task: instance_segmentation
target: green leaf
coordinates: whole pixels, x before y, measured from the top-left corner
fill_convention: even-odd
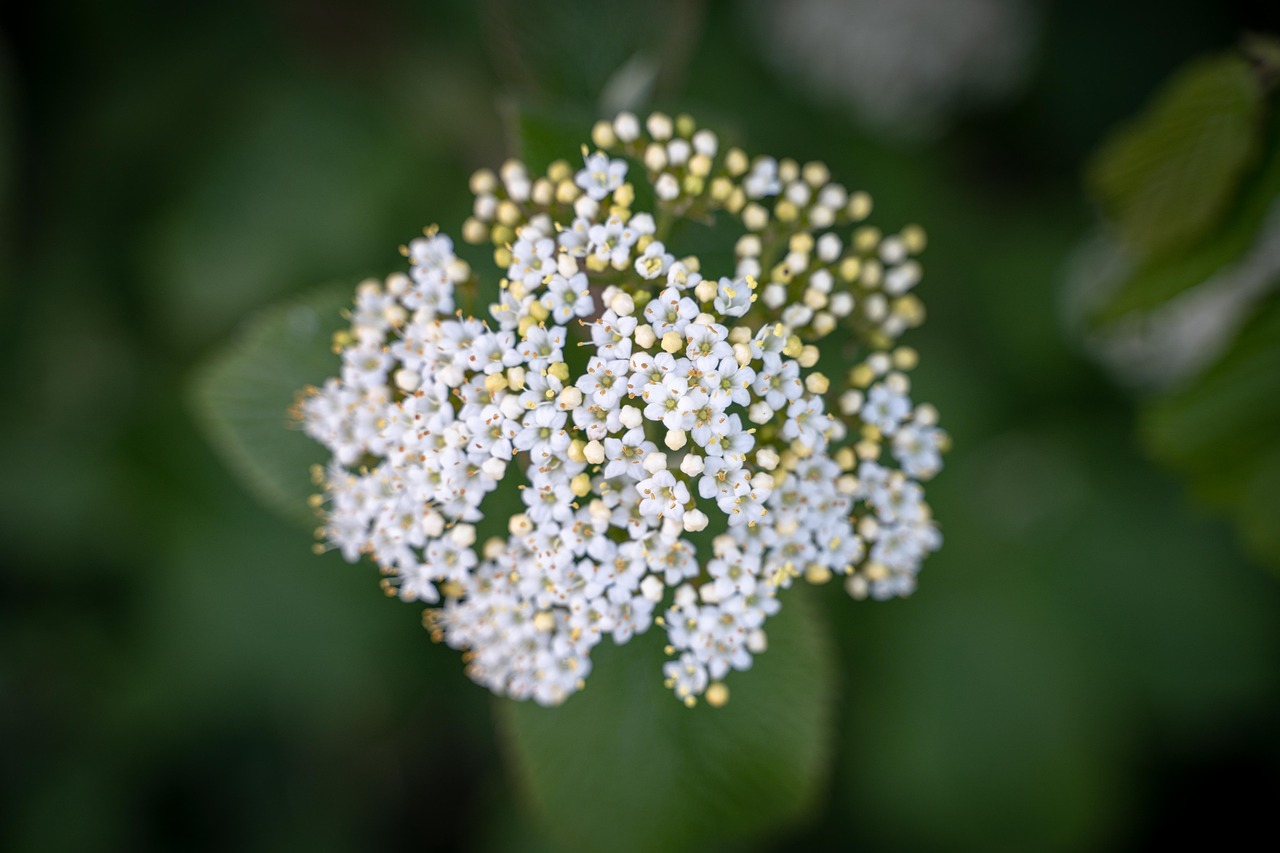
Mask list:
[[[402,135],[403,129],[368,102],[295,81],[269,81],[243,94],[244,104],[214,136],[208,157],[187,179],[144,242],[150,274],[145,279],[163,327],[181,336],[183,343],[207,344],[220,339],[246,313],[317,281],[360,276],[396,260],[392,235],[410,235],[419,228],[423,198],[404,188],[440,178],[435,152]]]
[[[4,46],[0,44],[0,274],[9,274],[8,265],[14,248],[12,235],[13,198],[16,158],[16,117],[13,81],[9,72],[9,58]]]
[[[755,836],[795,821],[817,806],[832,751],[832,724],[836,671],[825,623],[803,587],[784,593],[782,611],[767,623],[769,646],[749,671],[730,676],[731,699],[724,708],[684,707],[662,683],[664,632],[657,626],[620,649],[604,642],[593,655],[594,666],[585,690],[558,708],[542,708],[528,702],[500,701],[498,717],[505,748],[530,805],[568,848],[621,851],[702,849],[710,843]]]
[[[577,168],[581,167],[581,149],[584,143],[590,145],[590,135],[594,117],[589,111],[569,103],[522,103],[511,103],[509,111],[509,132],[513,137],[511,146],[535,175],[544,172],[553,161],[564,159]]]
[[[1147,111],[1112,137],[1094,157],[1085,174],[1089,189],[1116,225],[1125,243],[1140,257],[1153,258],[1172,254],[1207,235],[1227,212],[1243,176],[1255,160],[1261,132],[1264,102],[1259,84],[1246,61],[1234,54],[1199,60],[1183,69],[1167,84]]]
[[[260,500],[288,516],[309,523],[315,521],[307,506],[307,497],[317,490],[310,480],[311,466],[325,462],[326,450],[304,434],[288,413],[299,392],[308,385],[318,385],[338,371],[338,360],[329,347],[332,334],[347,325],[341,310],[351,304],[352,288],[346,284],[327,287],[272,307],[253,317],[233,342],[209,358],[194,374],[191,389],[193,411],[214,446]]]
[[[1280,572],[1280,484],[1280,440],[1277,440],[1267,454],[1258,459],[1235,504],[1236,521],[1249,549],[1260,556]],[[1280,420],[1275,425],[1275,429],[1280,433]]]
[[[1231,512],[1250,546],[1262,557],[1280,569],[1280,429],[1280,295],[1273,295],[1259,310],[1224,357],[1190,385],[1153,403],[1144,414],[1142,430],[1153,455],[1188,478],[1193,490],[1202,500]]]
[[[485,35],[495,49],[496,69],[509,85],[525,93],[554,94],[586,104],[596,104],[620,70],[638,58],[659,68],[657,84],[676,83],[693,55],[689,47],[696,42],[704,20],[701,4],[677,0],[658,0],[648,3],[609,3],[604,6],[587,0],[562,0],[556,3],[533,4],[519,0],[491,0]]]
[[[1246,183],[1238,203],[1215,232],[1183,254],[1142,264],[1123,282],[1095,319],[1104,322],[1110,322],[1135,311],[1150,310],[1182,292],[1205,282],[1220,270],[1244,256],[1252,246],[1261,226],[1280,194],[1280,144],[1273,144],[1264,164]]]

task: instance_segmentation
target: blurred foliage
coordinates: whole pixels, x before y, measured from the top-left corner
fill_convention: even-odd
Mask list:
[[[183,389],[194,371],[253,310],[336,280],[354,283],[400,266],[394,247],[433,221],[451,230],[467,215],[466,175],[505,156],[502,103],[567,104],[584,122],[599,109],[598,79],[549,78],[532,95],[474,3],[273,3],[108,7],[88,2],[32,7],[4,23],[11,155],[0,343],[11,384],[0,430],[0,531],[7,559],[0,583],[0,850],[558,849],[566,827],[531,822],[500,755],[490,697],[466,680],[455,652],[428,642],[416,609],[378,595],[374,568],[310,554],[310,532],[260,509],[211,452],[190,417]],[[1019,104],[966,119],[932,146],[899,151],[820,106],[798,103],[762,62],[734,3],[710,3],[687,60],[653,89],[664,108],[728,120],[749,149],[827,160],[838,177],[873,194],[884,227],[921,221],[931,232],[922,293],[932,317],[909,341],[925,355],[914,385],[941,410],[956,447],[930,494],[948,542],[927,564],[917,596],[887,605],[853,604],[836,589],[815,591],[835,643],[837,701],[830,778],[804,822],[727,845],[732,849],[1144,849],[1263,832],[1280,787],[1280,590],[1243,557],[1228,530],[1194,512],[1134,443],[1134,405],[1063,338],[1055,288],[1061,265],[1090,219],[1078,189],[1086,155],[1189,58],[1230,45],[1241,28],[1280,30],[1275,13],[1238,3],[1082,1],[1048,6],[1037,74]],[[1264,534],[1277,469],[1265,415],[1273,410],[1274,301],[1203,378],[1229,383],[1179,390],[1144,418],[1192,473],[1241,459],[1256,481],[1229,499]],[[1220,239],[1263,172],[1260,157],[1198,244]]]
[[[595,3],[530,3],[517,0],[482,0],[492,58],[511,89],[528,97],[566,98],[593,110],[612,113],[624,108],[634,108],[652,94],[670,97],[696,46],[705,13],[705,0],[654,0],[644,4],[618,0],[601,0]]]
[[[15,150],[14,103],[13,81],[8,52],[4,44],[0,40],[0,274],[7,278],[12,247],[8,244],[12,238],[12,202],[16,154]]]
[[[261,499],[289,517],[307,522],[316,521],[306,502],[318,489],[311,476],[312,467],[327,462],[323,449],[305,435],[290,412],[307,386],[319,386],[338,371],[339,361],[331,348],[332,335],[348,326],[342,314],[352,303],[352,288],[341,284],[315,293],[308,298],[289,302],[256,316],[252,326],[243,330],[238,340],[210,359],[192,382],[192,402],[198,419],[216,445]]]
[[[1152,402],[1143,421],[1144,435],[1154,455],[1189,479],[1197,492],[1206,500],[1229,510],[1250,546],[1280,570],[1280,296],[1273,294],[1258,310],[1223,357],[1194,382]]]
[[[1204,283],[1245,256],[1256,244],[1257,236],[1280,193],[1280,147],[1271,143],[1259,168],[1252,170],[1228,212],[1201,239],[1183,244],[1176,253],[1156,259],[1135,263],[1128,257],[1130,270],[1116,290],[1097,311],[1097,322],[1104,323],[1118,321],[1139,312],[1157,309],[1182,293]],[[1273,129],[1265,141],[1269,143],[1278,137]]]
[[[1275,105],[1267,98],[1272,71],[1254,65],[1238,51],[1196,61],[1178,72],[1140,117],[1114,133],[1090,161],[1086,175],[1091,192],[1135,267],[1099,313],[1110,320],[1136,310],[1150,309],[1209,278],[1215,272],[1239,258],[1250,245],[1280,190],[1280,140],[1268,124]]]
[[[769,621],[769,647],[748,673],[729,679],[732,700],[721,710],[703,704],[690,710],[674,700],[658,676],[665,660],[662,634],[656,629],[618,649],[607,643],[593,655],[593,673],[579,700],[554,709],[500,699],[499,724],[526,797],[565,849],[633,851],[703,850],[710,844],[755,839],[815,812],[822,800],[833,748],[833,700],[839,684],[827,625],[805,589],[783,598],[783,610]]]
[[[1276,86],[1280,79],[1280,41],[1254,35],[1237,51],[1197,61],[1179,71],[1137,121],[1113,135],[1090,162],[1090,185],[1106,217],[1105,225],[1139,262],[1103,303],[1098,314],[1105,322],[1135,312],[1160,310],[1188,290],[1205,286],[1221,271],[1244,267],[1251,253],[1275,254],[1275,235],[1266,233],[1263,225],[1280,213],[1280,119]],[[1211,366],[1146,403],[1142,433],[1153,456],[1185,476],[1201,500],[1230,512],[1251,550],[1280,569],[1280,448],[1280,406],[1280,328],[1275,291],[1280,288],[1280,265],[1261,270],[1270,279],[1247,285],[1265,298],[1245,299],[1246,321]]]
[[[1202,60],[1180,71],[1138,121],[1115,133],[1091,161],[1087,175],[1093,193],[1115,225],[1127,246],[1144,258],[1165,256],[1203,237],[1216,225],[1237,191],[1246,172],[1254,164],[1262,131],[1264,106],[1261,82],[1244,57],[1232,54],[1217,58]]]

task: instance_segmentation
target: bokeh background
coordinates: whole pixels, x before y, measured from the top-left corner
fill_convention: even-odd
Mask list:
[[[1280,799],[1280,576],[1249,556],[1233,530],[1148,457],[1134,424],[1142,395],[1101,367],[1069,316],[1068,273],[1098,221],[1081,179],[1088,155],[1189,58],[1231,47],[1245,29],[1280,31],[1280,13],[1224,0],[1021,2],[1009,0],[436,3],[275,0],[253,3],[46,3],[6,9],[0,48],[0,347],[4,368],[0,452],[0,850],[557,850],[555,837],[524,811],[499,755],[489,696],[466,680],[455,652],[429,643],[416,609],[379,595],[374,568],[311,555],[312,534],[258,505],[206,440],[187,405],[190,373],[257,309],[319,284],[385,274],[402,263],[394,248],[431,222],[455,231],[468,212],[467,175],[515,152],[517,115],[537,115],[586,136],[593,118],[634,102],[690,112],[758,152],[827,160],[837,178],[874,195],[877,225],[926,224],[926,326],[907,339],[924,354],[915,387],[941,410],[955,448],[929,495],[948,541],[926,565],[919,594],[901,603],[853,603],[834,588],[824,597],[843,668],[838,742],[825,798],[807,821],[746,849],[989,850],[1147,850],[1190,838],[1220,843],[1252,828],[1274,838],[1271,810]]]

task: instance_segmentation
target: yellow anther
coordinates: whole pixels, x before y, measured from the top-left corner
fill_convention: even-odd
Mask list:
[[[862,286],[869,289],[877,287],[881,282],[883,275],[883,268],[880,262],[874,259],[869,259],[863,263],[860,279]]]
[[[746,197],[745,193],[740,187],[734,186],[729,195],[723,203],[725,210],[731,214],[736,215],[742,210],[746,203]]]
[[[472,245],[483,243],[489,236],[489,227],[474,217],[468,217],[464,222],[462,229],[462,235],[464,240]]]
[[[491,237],[492,241],[495,246],[504,246],[513,242],[516,238],[515,232],[511,227],[504,225],[498,225],[493,228]]]
[[[925,230],[919,225],[912,224],[903,229],[900,236],[905,246],[910,253],[917,254],[925,249],[927,242],[927,236]]]
[[[879,228],[872,226],[864,226],[856,230],[853,236],[853,243],[856,249],[863,252],[868,252],[874,249],[880,241],[882,234]]]
[[[848,203],[847,210],[850,217],[853,221],[860,221],[866,218],[870,214],[872,207],[872,201],[870,196],[864,192],[860,191],[852,194]]]
[[[572,180],[561,180],[556,185],[555,195],[556,201],[562,204],[569,204],[576,200],[580,194],[580,190]]]
[[[925,320],[925,309],[923,303],[912,294],[908,294],[894,301],[892,308],[893,313],[901,318],[907,325],[912,327],[920,325]]]
[[[726,169],[731,176],[736,177],[745,173],[749,167],[749,160],[746,154],[741,149],[733,148],[726,153],[725,164]]]
[[[497,213],[497,218],[500,223],[509,226],[515,226],[521,219],[521,214],[517,205],[513,202],[509,200],[504,200],[498,204]]]
[[[812,161],[805,164],[802,170],[802,175],[805,182],[810,186],[816,189],[826,184],[830,179],[830,171],[828,167],[820,161]]]
[[[852,282],[858,278],[861,271],[861,259],[854,257],[847,257],[841,261],[838,270],[840,278],[847,282]]]
[[[825,394],[829,389],[830,383],[828,378],[823,374],[819,372],[815,372],[808,375],[805,380],[805,386],[812,394]]]
[[[482,194],[491,193],[497,188],[497,179],[495,174],[489,169],[480,169],[471,176],[469,185],[472,193],[477,195]]]
[[[895,367],[900,370],[909,371],[915,368],[918,364],[919,359],[917,351],[912,347],[898,347],[892,354],[892,360]]]
[[[824,584],[831,580],[832,574],[829,568],[817,563],[811,563],[806,567],[805,574],[805,579],[810,583],[816,585]]]
[[[558,182],[568,180],[572,180],[574,173],[573,168],[565,159],[559,159],[554,161],[548,166],[547,177],[554,182]]]
[[[812,251],[814,244],[813,236],[807,232],[800,232],[793,235],[789,241],[789,247],[790,251],[798,252],[806,255]]]

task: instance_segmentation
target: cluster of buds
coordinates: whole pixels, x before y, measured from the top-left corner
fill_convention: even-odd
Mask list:
[[[932,407],[911,402],[909,374],[918,356],[894,341],[924,317],[914,293],[925,234],[914,225],[890,236],[864,224],[871,200],[832,182],[824,164],[750,157],[689,120],[654,113],[643,123],[626,113],[595,126],[580,169],[558,160],[539,176],[517,161],[473,176],[474,208],[461,233],[468,242],[491,245],[501,280],[493,297],[435,227],[403,248],[411,271],[360,285],[348,330],[338,337],[342,374],[302,396],[298,410],[306,431],[333,451],[317,504],[325,518],[320,536],[350,560],[372,556],[393,594],[430,605],[425,621],[434,637],[464,651],[470,677],[500,694],[556,705],[587,683],[593,647],[606,637],[620,644],[658,624],[668,635],[665,682],[684,703],[727,701],[725,678],[767,648],[767,620],[783,606],[779,594],[799,580],[821,585],[839,574],[852,597],[882,599],[911,593],[922,560],[942,542],[920,484],[938,472],[947,441]],[[671,247],[687,222],[733,229],[734,269],[712,270]],[[518,488],[523,511],[506,519],[502,535],[479,536],[502,501],[499,487]],[[828,359],[843,366],[832,377],[818,368]],[[484,320],[465,313],[491,299]],[[644,183],[627,181],[637,167],[647,172]]]

